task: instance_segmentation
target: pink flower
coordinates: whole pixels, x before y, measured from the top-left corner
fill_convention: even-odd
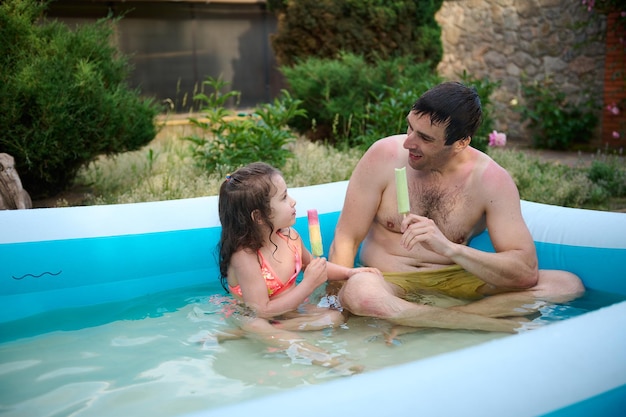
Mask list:
[[[607,111],[613,115],[619,115],[620,111],[619,107],[617,106],[615,102],[614,102],[606,107]]]
[[[582,0],[582,4],[587,6],[587,9],[589,12],[594,8],[595,4],[595,0]]]
[[[612,137],[616,139],[620,138],[620,133],[616,131],[613,131],[612,133]]]
[[[489,138],[488,136],[489,141],[488,145],[490,146],[497,147],[502,147],[506,145],[506,134],[504,133],[500,133],[495,130],[493,132],[489,134]]]

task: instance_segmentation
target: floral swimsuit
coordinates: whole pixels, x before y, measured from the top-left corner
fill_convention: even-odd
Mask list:
[[[302,268],[302,263],[300,251],[289,242],[289,238],[278,231],[277,235],[282,238],[287,242],[289,247],[293,250],[295,258],[295,270],[292,276],[284,283],[280,279],[266,261],[261,252],[257,250],[261,272],[266,284],[268,290],[268,294],[270,298],[282,293],[285,289],[289,288],[293,285],[295,285],[296,280]],[[240,285],[233,287],[229,285],[230,292],[240,297],[243,297]]]

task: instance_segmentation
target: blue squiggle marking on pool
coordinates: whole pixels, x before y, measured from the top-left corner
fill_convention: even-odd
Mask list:
[[[62,273],[61,269],[59,272],[55,273],[46,271],[38,275],[28,274],[22,275],[24,276],[18,277],[13,276],[11,277],[15,280],[21,280],[27,277],[39,278],[45,275],[57,276],[61,274]]]

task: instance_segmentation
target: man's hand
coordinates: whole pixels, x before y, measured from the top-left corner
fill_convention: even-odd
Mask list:
[[[426,217],[420,216],[413,214],[407,214],[401,224],[401,232],[403,233],[401,243],[404,248],[410,251],[417,243],[421,243],[425,247],[438,254],[443,256],[450,257],[453,243],[443,234],[434,221]]]

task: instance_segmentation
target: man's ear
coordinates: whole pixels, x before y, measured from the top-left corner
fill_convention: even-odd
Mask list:
[[[459,140],[455,143],[455,149],[457,152],[463,150],[469,146],[471,142],[471,137],[469,136],[466,137]]]

